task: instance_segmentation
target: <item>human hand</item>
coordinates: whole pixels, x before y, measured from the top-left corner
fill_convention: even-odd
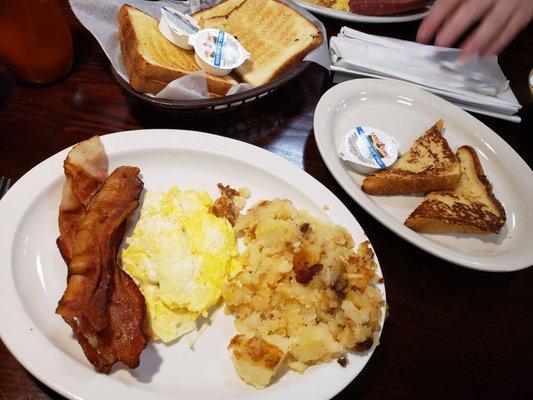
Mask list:
[[[435,45],[446,47],[453,45],[465,32],[477,22],[480,21],[478,26],[461,44],[461,59],[466,59],[476,54],[480,56],[500,53],[521,30],[527,26],[533,16],[533,0],[437,0],[428,15],[419,27],[417,38],[418,42],[427,43],[435,36]]]

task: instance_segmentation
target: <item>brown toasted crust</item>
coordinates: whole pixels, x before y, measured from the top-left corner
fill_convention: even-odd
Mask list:
[[[144,76],[137,74],[133,76],[134,83],[132,83],[131,74],[130,77],[130,84],[137,92],[156,94],[158,93],[168,85],[168,82],[162,82],[158,80],[144,77]],[[217,98],[225,95],[224,89],[220,89],[224,94],[214,93],[210,88],[210,82],[208,79],[208,92],[211,98]],[[215,90],[219,90],[216,87]]]
[[[147,78],[139,74],[129,73],[130,84],[136,91],[144,93],[156,94],[160,92],[168,83],[163,82],[153,79]]]
[[[417,207],[405,221],[405,225],[413,230],[428,233],[446,233],[450,232],[469,233],[498,233],[501,229],[505,222],[502,218],[482,209],[480,203],[472,203],[467,205],[457,202],[451,207],[441,202],[434,200],[425,200],[422,204]]]
[[[460,194],[455,191],[434,193],[432,198],[426,198],[411,214],[406,220],[404,224],[408,227],[416,231],[428,233],[448,233],[452,232],[463,233],[477,233],[482,234],[499,233],[506,221],[506,215],[503,207],[493,194],[492,186],[485,175],[475,150],[469,146],[462,146],[457,152],[466,151],[472,159],[474,167],[474,172],[491,202],[497,211],[497,215],[485,209],[483,203],[478,202],[477,197],[472,197],[466,205],[460,201]],[[434,195],[446,197],[451,205],[439,200]]]
[[[437,190],[446,190],[451,189],[457,184],[459,177],[456,175],[446,175],[442,176],[422,175],[418,173],[411,173],[404,171],[397,171],[381,176],[369,175],[363,182],[362,189],[365,193],[373,195],[408,194],[413,193],[422,193]]]
[[[152,78],[148,78],[141,74],[137,74],[129,74],[130,84],[136,91],[143,93],[157,94],[168,85],[168,83],[177,78],[170,79],[167,81],[162,81]],[[208,92],[211,98],[215,98],[225,96],[229,89],[233,85],[229,85],[225,82],[212,79],[206,74]]]
[[[120,9],[118,14],[119,26],[119,38],[124,64],[130,80],[130,84],[135,90],[140,91],[154,93],[162,89],[161,85],[165,85],[169,82],[185,75],[186,71],[176,70],[172,70],[159,66],[154,65],[147,61],[138,51],[140,44],[130,17],[130,10],[135,8],[128,5],[123,5]]]
[[[488,234],[492,232],[482,230],[478,227],[467,225],[462,225],[458,223],[453,223],[449,221],[443,221],[439,219],[415,216],[410,215],[406,220],[404,224],[411,229],[418,232],[429,233],[461,233],[484,234]]]
[[[210,24],[207,26],[217,26],[226,30],[231,34],[236,34],[227,27],[225,22],[231,13],[240,7],[247,0],[225,0],[213,7],[196,13],[193,16],[203,28],[207,20],[216,21],[214,25]],[[324,40],[322,33],[318,29],[312,22],[302,17],[305,23],[313,27],[316,31],[311,40],[306,47],[299,50],[286,59],[283,63],[272,69],[268,78],[254,86],[259,86],[267,83],[273,79],[279,76],[288,69],[300,62],[307,54],[319,46]],[[251,65],[253,65],[253,59],[246,62],[234,71],[235,76],[237,76],[239,80],[253,85],[253,82],[248,82],[244,76],[250,72]],[[272,0],[286,7],[289,6],[278,0]],[[291,11],[298,12],[291,9]]]
[[[198,71],[199,67],[187,71],[167,68],[163,66],[153,64],[146,60],[139,51],[139,40],[136,34],[129,14],[130,10],[135,8],[128,5],[123,5],[120,9],[118,14],[119,28],[119,39],[123,60],[132,88],[139,92],[156,94],[161,90],[170,82],[185,75]],[[208,91],[220,95],[225,95],[232,85],[237,83],[232,77],[218,77],[206,74]]]
[[[475,150],[470,146],[463,146],[458,149],[458,152],[463,151],[467,151],[470,155],[473,161],[476,175],[485,188],[487,194],[498,211],[503,220],[502,227],[505,222],[506,218],[506,214],[505,210],[499,200],[495,196],[493,192],[493,186],[485,175],[478,156]]]
[[[389,168],[375,172],[364,179],[362,189],[365,193],[373,195],[388,195],[418,193],[440,190],[447,190],[453,188],[459,180],[461,175],[458,159],[452,151],[447,141],[441,134],[444,124],[444,120],[438,120],[434,125],[415,141],[407,153],[401,156],[399,160]],[[417,171],[414,167],[423,163],[420,159],[422,147],[431,156],[431,162],[425,161],[426,165],[421,171]],[[431,148],[432,143],[440,147],[440,152],[436,155]],[[403,161],[403,167],[399,166]]]

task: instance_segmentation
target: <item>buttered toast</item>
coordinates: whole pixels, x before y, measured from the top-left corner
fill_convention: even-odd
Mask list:
[[[218,28],[226,31],[235,37],[251,55],[250,59],[234,71],[235,75],[242,81],[256,87],[265,84],[299,61],[308,53],[320,45],[324,39],[319,29],[311,22],[287,5],[277,0],[226,0],[213,7],[194,14],[193,16],[202,28]]]
[[[451,191],[441,191],[428,193],[425,199],[411,214],[405,221],[405,225],[416,231],[430,233],[446,233],[450,232],[487,234],[492,233],[499,233],[506,221],[506,214],[501,204],[495,197],[492,191],[492,186],[485,175],[475,150],[469,146],[461,146],[456,153],[460,161],[461,177],[455,189]]]
[[[182,49],[168,41],[159,31],[157,19],[129,5],[123,5],[118,13],[119,27],[119,38],[123,60],[129,78],[130,84],[136,91],[144,93],[157,93],[161,90],[170,82],[180,77],[200,70],[194,59],[194,52]],[[230,76],[218,77],[206,74],[207,84],[209,92],[216,95],[225,95],[232,85],[238,83]]]
[[[439,120],[420,137],[416,140],[408,151],[404,154],[389,168],[375,172],[365,178],[362,185],[362,189],[365,193],[375,195],[388,195],[418,193],[453,188],[458,182],[461,175],[459,161],[450,148],[447,141],[442,135],[444,120]]]

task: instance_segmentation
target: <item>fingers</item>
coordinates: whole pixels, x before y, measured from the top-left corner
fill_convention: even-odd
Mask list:
[[[430,12],[423,21],[419,28],[416,40],[422,43],[428,43],[435,35],[444,22],[454,10],[458,7],[462,0],[439,0],[432,8]]]
[[[481,55],[499,54],[523,28],[527,25],[527,21],[521,13],[515,13],[511,18],[508,24],[503,31]]]
[[[435,43],[438,46],[448,47],[452,45],[475,23],[480,20],[483,15],[485,15],[493,4],[494,0],[471,1],[463,1],[461,5],[455,10],[452,17],[445,23],[438,33],[436,38]]]
[[[483,20],[476,29],[463,43],[461,47],[461,59],[466,59],[475,54],[483,55],[497,53],[507,46],[519,31],[523,29],[533,14],[533,0],[437,0],[435,5],[420,26],[417,35],[417,41],[427,43],[436,35],[435,45],[449,47],[462,36],[470,27],[481,19]]]
[[[464,59],[476,54],[482,54],[488,49],[493,41],[495,41],[497,36],[502,33],[505,26],[509,21],[514,13],[516,4],[512,5],[513,2],[499,1],[490,10],[480,25],[466,40],[461,47],[461,58]]]

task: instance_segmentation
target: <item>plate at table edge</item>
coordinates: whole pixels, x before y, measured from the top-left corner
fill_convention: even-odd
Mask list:
[[[295,0],[296,3],[307,10],[317,15],[328,17],[334,19],[348,22],[371,23],[396,23],[416,21],[424,18],[430,11],[427,7],[421,10],[406,13],[384,16],[367,16],[339,10],[321,6],[310,3],[303,0]]]
[[[368,361],[375,348],[360,354],[350,353],[348,367],[342,368],[335,361],[314,367],[302,375],[290,371],[266,389],[256,390],[241,381],[234,370],[226,346],[234,331],[232,317],[218,311],[213,324],[199,336],[192,356],[184,339],[170,346],[159,343],[144,351],[139,368],[132,374],[124,368],[115,369],[111,375],[97,374],[86,359],[66,324],[53,311],[65,285],[66,268],[55,246],[57,213],[63,180],[62,164],[70,147],[38,164],[16,182],[0,203],[0,220],[5,221],[1,235],[0,254],[5,254],[8,268],[0,269],[0,336],[9,350],[28,371],[45,384],[70,399],[108,398],[127,395],[130,400],[143,399],[149,394],[151,399],[171,398],[160,390],[168,390],[168,374],[179,383],[188,363],[182,364],[182,357],[210,357],[204,364],[207,372],[222,356],[224,371],[219,368],[212,370],[223,375],[231,387],[230,398],[291,398],[302,395],[309,399],[323,399],[332,397],[346,387],[360,372]],[[122,132],[101,136],[112,169],[127,162],[141,168],[146,188],[155,189],[163,189],[174,184],[208,190],[213,197],[218,181],[237,186],[241,183],[252,190],[251,204],[263,194],[258,193],[255,200],[252,180],[262,184],[268,182],[277,190],[256,188],[256,192],[271,191],[271,197],[282,196],[294,199],[297,207],[308,209],[314,214],[345,226],[351,233],[356,243],[367,239],[358,222],[336,196],[307,173],[280,157],[261,148],[239,141],[200,132],[164,129]],[[201,170],[213,165],[218,169],[202,179],[212,181],[212,188],[184,184],[178,179],[154,176],[154,170],[175,166],[176,176],[180,176],[180,165],[200,165],[198,174],[207,174]],[[151,362],[158,356],[163,358],[159,370],[152,375],[152,382],[144,383],[134,378],[138,370],[142,377],[143,362]],[[248,167],[235,169],[234,175],[225,180],[219,173],[236,166]],[[40,231],[30,223],[41,224],[45,240],[30,240]],[[220,394],[225,389],[215,385],[212,398],[227,398]],[[184,398],[205,398],[205,395],[178,392]],[[375,334],[380,337],[383,327],[385,310],[382,309],[381,330]],[[216,349],[209,340],[220,341]],[[377,273],[382,275],[376,255]],[[159,374],[163,374],[164,384],[158,381]],[[187,380],[192,387],[198,379]],[[386,301],[384,284],[380,288]],[[194,378],[202,373],[203,369],[195,372]],[[283,195],[287,192],[295,193],[292,197]],[[322,210],[327,203],[329,211]],[[35,221],[26,221],[33,216]]]
[[[314,121],[314,133],[319,151],[330,172],[347,193],[365,210],[387,228],[412,244],[427,252],[452,263],[477,270],[496,272],[508,272],[523,269],[533,265],[533,247],[527,245],[527,237],[533,236],[533,212],[526,206],[533,203],[533,194],[521,189],[533,183],[533,172],[523,159],[497,134],[477,119],[453,104],[430,93],[408,84],[374,79],[355,79],[337,85],[328,90],[320,99],[315,110]],[[496,196],[503,204],[507,214],[507,223],[501,238],[502,244],[508,239],[519,246],[509,245],[504,249],[501,243],[490,247],[503,252],[499,254],[489,251],[469,251],[464,245],[482,249],[485,242],[490,243],[495,237],[477,235],[434,235],[417,233],[404,226],[403,220],[398,220],[379,205],[380,201],[387,207],[394,202],[401,208],[403,202],[413,204],[411,196],[370,196],[361,191],[358,179],[362,180],[362,175],[348,169],[338,158],[331,136],[339,137],[343,134],[341,126],[333,127],[328,123],[331,114],[337,110],[339,114],[335,116],[336,125],[341,112],[350,112],[342,118],[348,118],[351,125],[369,125],[385,131],[399,139],[401,147],[403,135],[396,135],[410,125],[417,127],[409,131],[409,140],[404,142],[403,151],[409,148],[410,144],[438,119],[443,118],[446,126],[453,126],[453,130],[447,129],[444,134],[454,151],[460,145],[470,145],[475,148],[488,178],[493,185]],[[436,241],[451,243],[454,247],[463,245],[462,249],[455,250]],[[421,197],[407,210],[400,211],[410,213],[421,201]],[[454,146],[452,140],[462,140]],[[503,191],[502,186],[507,186],[509,190]],[[403,111],[393,111],[399,107]],[[508,178],[502,182],[501,176]],[[513,169],[521,174],[512,173]],[[430,110],[423,114],[423,109]]]

